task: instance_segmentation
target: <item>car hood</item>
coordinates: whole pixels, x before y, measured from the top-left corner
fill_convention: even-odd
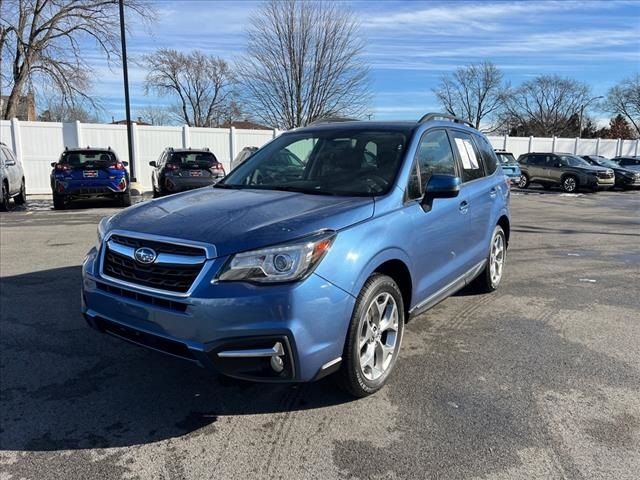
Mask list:
[[[109,223],[109,230],[117,229],[207,243],[215,245],[217,256],[223,256],[238,252],[285,242],[326,229],[339,230],[372,217],[374,210],[374,201],[372,197],[341,197],[261,190],[227,190],[208,187],[139,204],[129,208],[114,216]]]
[[[571,168],[581,170],[595,172],[601,172],[612,171],[612,169],[607,167],[598,166],[590,165],[582,165],[578,166],[570,166],[566,168]]]
[[[618,167],[619,169],[623,169],[629,172],[633,172],[635,173],[640,172],[640,165],[627,165]]]

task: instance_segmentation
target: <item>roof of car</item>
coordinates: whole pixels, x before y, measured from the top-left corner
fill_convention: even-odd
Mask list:
[[[289,133],[334,130],[356,131],[361,130],[376,130],[405,132],[414,130],[423,125],[436,125],[446,127],[462,128],[471,131],[477,131],[461,123],[457,123],[446,120],[429,120],[425,122],[413,121],[350,121],[334,121],[312,124],[292,130]]]
[[[89,147],[81,147],[65,148],[66,153],[67,152],[73,152],[92,151],[101,151],[110,152],[114,153],[112,149],[109,147],[93,147],[87,146]]]
[[[208,147],[198,148],[177,148],[169,147],[166,149],[175,153],[182,153],[197,152],[195,153],[202,152],[206,152],[211,153],[209,148]]]

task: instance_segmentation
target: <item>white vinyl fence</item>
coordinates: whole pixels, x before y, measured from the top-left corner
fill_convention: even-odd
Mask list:
[[[12,148],[24,166],[28,193],[50,193],[49,175],[51,170],[50,164],[58,159],[65,146],[72,148],[81,146],[110,147],[115,150],[121,160],[128,161],[127,130],[125,125],[40,122],[13,121],[0,120],[0,140]],[[243,130],[237,129],[158,126],[139,126],[134,124],[132,128],[133,134],[133,154],[137,179],[145,190],[150,190],[151,169],[147,162],[157,159],[164,148],[209,147],[229,172],[230,162],[242,148],[249,146],[261,146],[277,136],[280,132],[276,130]],[[640,154],[640,140],[628,140],[526,137],[490,136],[490,140],[494,148],[505,149],[517,156],[532,151],[575,153],[580,155],[597,154],[609,157]]]

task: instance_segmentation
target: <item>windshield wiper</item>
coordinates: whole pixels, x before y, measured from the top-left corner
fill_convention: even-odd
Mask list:
[[[222,183],[217,183],[213,185],[213,188],[230,189],[240,189],[247,188],[247,186],[243,185],[226,184]]]

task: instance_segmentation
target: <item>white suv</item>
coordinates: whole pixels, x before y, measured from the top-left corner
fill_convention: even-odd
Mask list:
[[[1,186],[0,207],[0,211],[6,211],[9,207],[9,202],[11,198],[15,198],[15,203],[19,205],[26,203],[26,192],[24,175],[24,171],[21,163],[16,158],[14,154],[4,143],[0,142],[0,180]]]

